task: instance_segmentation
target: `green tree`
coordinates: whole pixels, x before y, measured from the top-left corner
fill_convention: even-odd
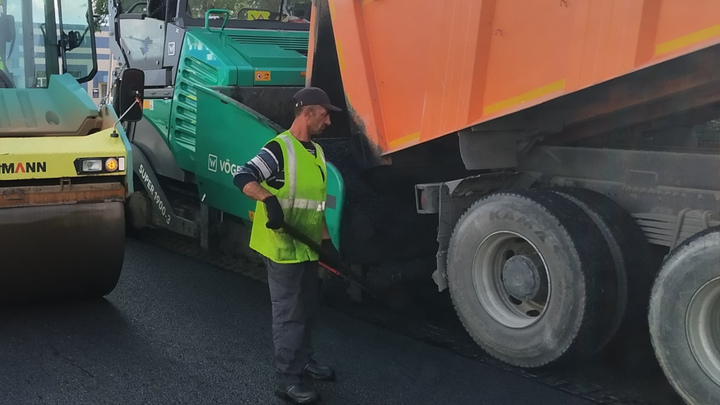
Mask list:
[[[108,0],[93,0],[93,11],[94,15],[105,16],[109,15],[108,14]]]
[[[99,32],[101,26],[107,24],[108,16],[109,15],[108,8],[108,0],[93,0],[92,5],[93,3],[93,14],[95,17],[95,30]]]

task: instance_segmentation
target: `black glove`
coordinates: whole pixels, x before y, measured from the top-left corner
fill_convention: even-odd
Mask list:
[[[268,220],[265,226],[270,229],[279,229],[283,226],[284,222],[284,214],[281,206],[277,197],[273,195],[274,196],[266,197],[263,201],[265,205],[268,216]]]

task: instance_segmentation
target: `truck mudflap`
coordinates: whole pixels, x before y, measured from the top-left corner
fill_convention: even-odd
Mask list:
[[[124,206],[121,202],[96,203],[8,208],[0,211],[0,305],[70,298],[86,298],[99,297],[110,293],[116,286],[123,263],[125,232]]]

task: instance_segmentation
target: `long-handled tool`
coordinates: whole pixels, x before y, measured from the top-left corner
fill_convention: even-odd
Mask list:
[[[373,298],[390,306],[397,306],[387,299],[381,298],[381,293],[372,290],[366,286],[358,276],[353,273],[348,265],[343,262],[341,258],[323,249],[321,245],[312,240],[306,235],[291,225],[284,223],[282,229],[288,234],[300,242],[306,245],[316,252],[320,255],[319,264],[333,273],[345,279],[353,285],[367,292]]]

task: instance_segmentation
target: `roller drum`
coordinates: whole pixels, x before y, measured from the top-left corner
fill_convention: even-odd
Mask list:
[[[0,305],[61,299],[99,297],[110,293],[116,285],[122,268],[124,249],[125,229],[124,208],[121,202],[10,208],[0,210]]]

